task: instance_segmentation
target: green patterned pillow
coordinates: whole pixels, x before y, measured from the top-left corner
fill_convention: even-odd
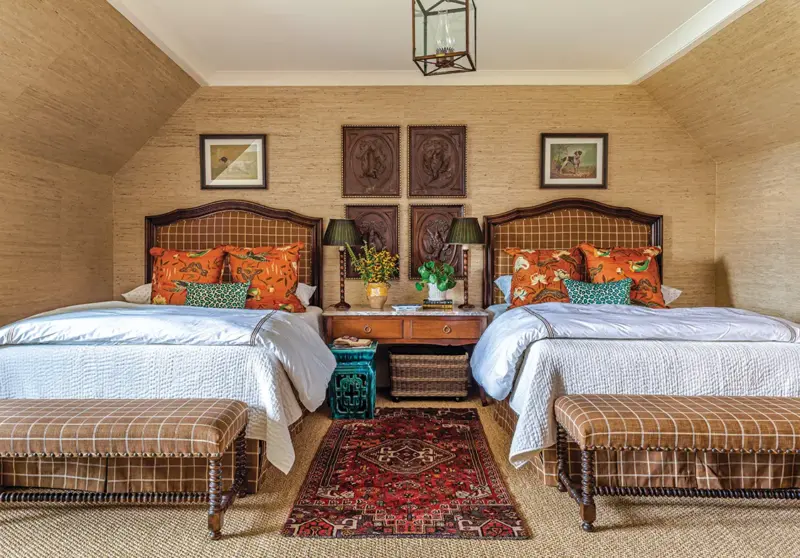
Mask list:
[[[570,303],[577,304],[610,304],[629,305],[632,281],[629,277],[625,279],[618,281],[603,283],[588,283],[569,279],[565,279],[564,283],[567,289]]]
[[[187,306],[213,308],[240,309],[245,308],[249,283],[230,283],[206,284],[190,282],[186,283],[187,293],[185,304]]]

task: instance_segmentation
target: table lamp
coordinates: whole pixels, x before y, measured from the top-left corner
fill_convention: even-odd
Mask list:
[[[468,287],[469,275],[469,245],[480,245],[484,244],[484,237],[477,218],[471,217],[455,217],[452,221],[446,241],[449,244],[461,244],[463,250],[465,279],[464,280],[464,303],[458,306],[459,308],[466,309],[473,309],[474,305],[469,304],[469,291]]]
[[[333,307],[338,310],[349,310],[351,306],[345,300],[345,250],[347,245],[354,246],[360,245],[361,241],[361,236],[358,231],[354,220],[350,219],[330,219],[322,241],[324,246],[339,246],[340,298],[340,302]]]

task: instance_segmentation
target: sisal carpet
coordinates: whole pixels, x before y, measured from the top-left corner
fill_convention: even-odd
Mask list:
[[[319,444],[332,421],[319,413],[306,418],[305,426],[296,441],[297,460],[294,470],[286,477],[273,468],[268,486],[260,493],[238,501],[226,516],[225,539],[215,542],[206,540],[205,509],[197,506],[149,507],[12,505],[0,506],[0,556],[7,558],[45,556],[69,557],[76,556],[120,557],[130,556],[185,557],[219,556],[376,558],[411,557],[440,558],[449,557],[528,558],[540,556],[628,556],[643,557],[702,556],[749,557],[760,556],[800,556],[800,504],[796,502],[756,501],[689,500],[658,498],[598,498],[597,533],[581,532],[575,503],[554,488],[542,487],[529,471],[513,469],[506,461],[510,440],[491,419],[491,409],[478,408],[486,435],[511,494],[530,531],[530,540],[487,540],[368,538],[358,540],[291,538],[280,533]],[[454,407],[460,404],[434,401],[428,407]],[[380,406],[394,406],[390,401],[380,400]],[[417,400],[405,406],[423,407]],[[460,406],[476,406],[473,401]]]
[[[375,537],[419,537],[493,539],[527,537],[520,517],[511,501],[490,451],[476,410],[459,408],[385,408],[377,408],[374,420],[356,420],[334,421],[324,438],[283,531],[286,536],[338,538]]]

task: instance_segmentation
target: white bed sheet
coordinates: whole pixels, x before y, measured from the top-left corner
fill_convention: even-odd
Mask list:
[[[177,398],[196,397],[229,398],[243,401],[249,405],[248,437],[267,441],[267,458],[282,471],[289,472],[295,457],[288,429],[303,413],[294,390],[311,412],[324,401],[325,390],[336,361],[317,336],[319,330],[306,325],[294,315],[278,314],[274,323],[259,324],[260,344],[191,344],[32,344],[0,346],[0,398]],[[112,302],[77,306],[36,316],[51,333],[81,335],[46,317],[97,309],[123,313],[137,307],[135,313],[157,311],[126,303]],[[14,328],[0,328],[0,337],[30,340],[30,323]],[[238,329],[223,330],[230,337],[236,337]],[[193,331],[183,332],[178,328],[177,334],[192,335]],[[99,337],[114,335],[100,330]]]

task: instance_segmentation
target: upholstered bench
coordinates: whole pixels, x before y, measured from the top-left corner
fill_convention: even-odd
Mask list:
[[[794,454],[800,453],[800,398],[754,397],[693,397],[634,395],[569,395],[555,401],[555,415],[558,426],[557,448],[559,489],[568,492],[579,503],[583,529],[591,532],[596,516],[594,495],[630,495],[765,498],[800,498],[800,488],[754,489],[747,488],[730,490],[693,488],[594,486],[594,452],[598,449],[703,452]],[[567,460],[567,435],[577,443],[581,451],[581,483],[574,482],[569,475]]]
[[[246,472],[245,433],[247,422],[247,407],[243,402],[215,399],[141,399],[137,400],[105,399],[61,400],[55,399],[0,399],[0,457],[202,457],[208,459],[208,492],[188,492],[110,493],[70,491],[48,492],[0,489],[0,502],[81,502],[152,503],[208,502],[208,528],[211,539],[220,539],[224,513],[238,495],[243,495]],[[234,481],[230,491],[222,492],[221,459],[225,451],[234,444],[236,453]]]

